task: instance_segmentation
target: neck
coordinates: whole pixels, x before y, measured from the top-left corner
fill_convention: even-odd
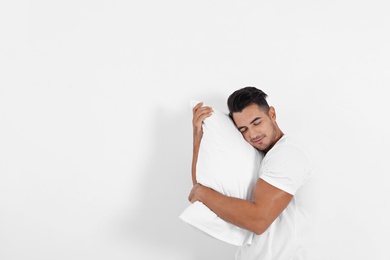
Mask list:
[[[271,150],[276,143],[283,137],[284,134],[278,127],[277,132],[275,136],[275,140],[271,146],[266,150],[264,151],[265,155],[269,150]]]

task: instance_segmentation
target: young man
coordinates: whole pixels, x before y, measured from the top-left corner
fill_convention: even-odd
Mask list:
[[[303,150],[295,144],[291,137],[284,135],[277,123],[275,109],[266,102],[267,95],[262,91],[253,87],[246,87],[236,91],[230,95],[227,102],[231,118],[246,141],[259,150],[264,152],[265,156],[261,164],[259,175],[254,191],[254,202],[226,196],[196,182],[196,163],[203,133],[202,128],[202,121],[212,114],[212,108],[204,106],[200,103],[193,108],[193,149],[192,176],[194,185],[189,196],[190,202],[201,201],[220,217],[226,221],[255,233],[254,238],[251,245],[246,245],[239,248],[236,254],[236,259],[249,260],[253,259],[260,260],[298,260],[305,259],[305,231],[307,227],[308,199],[308,180],[311,173],[311,163]]]

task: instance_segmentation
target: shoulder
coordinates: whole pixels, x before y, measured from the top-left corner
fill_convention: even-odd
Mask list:
[[[305,151],[298,143],[294,138],[288,135],[283,136],[265,156],[265,162],[273,162],[282,163],[305,164],[311,164],[309,157]]]
[[[297,143],[293,142],[291,138],[287,137],[283,137],[266,155],[263,160],[260,174],[260,178],[273,185],[293,195],[299,187],[306,181],[311,174],[312,170],[312,164],[306,153]]]

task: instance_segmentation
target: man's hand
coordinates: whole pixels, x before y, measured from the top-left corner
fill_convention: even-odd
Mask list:
[[[190,193],[188,198],[191,203],[198,201],[202,202],[201,198],[204,192],[204,191],[208,188],[198,183],[196,183],[193,187]]]
[[[194,142],[196,145],[200,144],[201,139],[203,135],[202,122],[203,124],[204,119],[210,116],[212,116],[211,115],[213,111],[211,107],[206,106],[202,106],[204,102],[199,102],[193,109],[193,117],[192,122],[193,126]]]

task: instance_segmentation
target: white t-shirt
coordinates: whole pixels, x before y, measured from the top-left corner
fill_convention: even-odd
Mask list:
[[[286,208],[262,235],[254,235],[251,245],[241,246],[236,253],[236,260],[306,260],[305,246],[305,242],[308,238],[309,225],[309,218],[312,208],[310,183],[308,181],[312,171],[312,165],[308,157],[302,149],[294,143],[293,139],[289,136],[284,135],[265,156],[261,164],[259,177],[268,183],[293,195],[292,200]]]

